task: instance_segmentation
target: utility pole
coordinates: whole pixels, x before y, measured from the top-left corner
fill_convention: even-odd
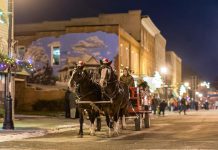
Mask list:
[[[194,99],[195,100],[196,100],[196,96],[197,82],[197,76],[191,76],[192,92],[192,95]]]
[[[14,129],[13,113],[13,101],[11,95],[10,86],[12,81],[11,80],[11,68],[9,67],[5,75],[5,84],[4,101],[5,114],[4,116],[3,129]],[[8,34],[8,56],[11,57],[12,52],[13,30],[13,3],[14,5],[13,1],[15,0],[8,0]]]

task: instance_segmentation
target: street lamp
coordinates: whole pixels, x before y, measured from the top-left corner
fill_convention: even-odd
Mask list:
[[[13,113],[12,106],[12,100],[11,93],[9,89],[10,89],[11,77],[11,69],[10,66],[7,70],[7,72],[5,74],[5,81],[4,98],[4,104],[5,112],[3,125],[3,129],[14,129],[13,115],[11,114]],[[13,31],[13,0],[8,0],[8,33],[8,51],[7,55],[10,57],[11,57],[12,49],[12,41],[13,35],[12,37]]]
[[[160,72],[163,74],[167,74],[167,68],[165,67],[161,67]]]
[[[188,89],[189,85],[189,82],[185,82],[184,84]]]
[[[209,89],[210,87],[210,83],[205,81],[200,84],[202,87],[205,87]]]
[[[204,94],[200,93],[197,95],[201,98],[204,96],[202,95]]]

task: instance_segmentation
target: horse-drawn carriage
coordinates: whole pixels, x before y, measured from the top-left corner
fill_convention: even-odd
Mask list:
[[[94,134],[94,121],[98,114],[102,113],[106,117],[106,121],[109,131],[109,137],[111,132],[111,129],[113,129],[115,134],[118,134],[120,124],[120,120],[122,124],[122,128],[125,128],[125,115],[130,112],[131,116],[135,115],[135,125],[136,130],[140,130],[140,125],[141,119],[143,114],[148,114],[147,118],[149,118],[149,114],[144,111],[138,110],[137,107],[131,107],[129,101],[129,89],[127,85],[123,83],[118,81],[117,77],[113,70],[110,66],[106,66],[97,69],[101,69],[98,71],[94,71],[100,73],[99,77],[99,81],[96,81],[96,75],[92,72],[86,71],[82,68],[75,68],[72,73],[69,83],[69,87],[75,82],[79,87],[79,94],[77,103],[80,110],[80,129],[79,134],[82,138],[83,134],[83,114],[81,111],[85,109],[88,110],[89,118],[91,125],[91,135]],[[136,93],[137,97],[133,96],[130,99],[131,102],[136,99],[137,106],[142,105],[138,104],[139,98]],[[130,111],[130,106],[132,110],[136,109],[134,113]],[[146,127],[149,127],[148,123],[146,121]],[[137,90],[130,90],[135,92]]]
[[[144,122],[144,126],[145,128],[149,128],[150,126],[150,118],[149,113],[150,115],[151,111],[147,110],[146,111],[144,107],[143,107],[140,95],[139,88],[137,87],[130,87],[130,98],[129,100],[130,104],[128,109],[128,113],[130,117],[128,118],[134,118],[135,124],[135,130],[137,130],[137,131],[141,129],[143,125],[143,121]]]

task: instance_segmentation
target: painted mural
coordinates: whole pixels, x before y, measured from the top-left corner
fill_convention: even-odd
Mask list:
[[[34,67],[37,69],[43,68],[47,64],[51,64],[53,71],[54,75],[57,75],[58,71],[71,60],[71,62],[77,62],[80,60],[87,62],[90,58],[94,58],[98,61],[105,57],[109,59],[114,61],[118,54],[118,37],[116,34],[97,31],[99,32],[83,33],[72,33],[63,35],[59,37],[44,37],[32,42],[32,44],[28,46],[26,51],[24,54],[20,53],[20,57],[31,61]]]

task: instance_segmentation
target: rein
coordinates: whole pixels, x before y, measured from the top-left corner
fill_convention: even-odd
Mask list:
[[[87,93],[87,94],[81,97],[79,97],[79,95],[75,92],[77,99],[75,100],[77,104],[78,102],[79,101],[84,98],[88,96],[89,95],[90,95],[96,91],[94,90]]]

